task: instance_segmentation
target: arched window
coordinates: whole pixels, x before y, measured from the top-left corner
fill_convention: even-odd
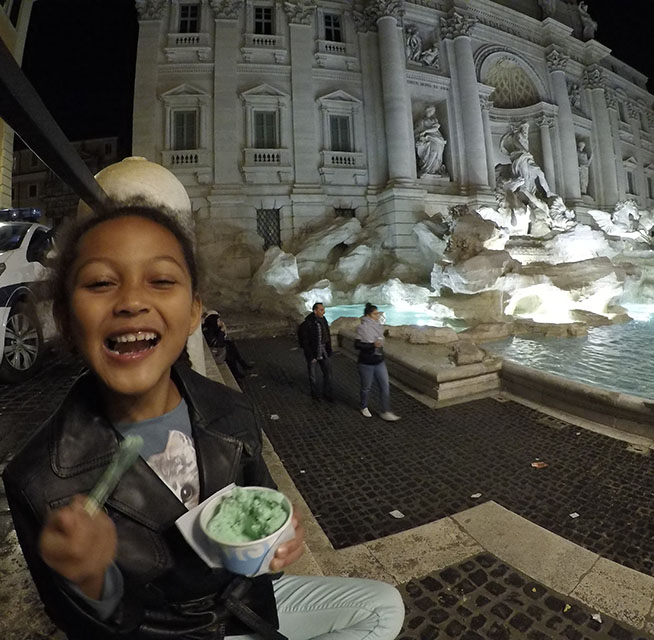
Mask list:
[[[490,69],[485,83],[496,88],[490,97],[495,107],[502,108],[518,108],[532,105],[540,101],[539,95],[532,81],[524,70],[514,61],[508,58],[502,58]]]

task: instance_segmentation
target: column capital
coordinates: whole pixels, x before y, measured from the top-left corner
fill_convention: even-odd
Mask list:
[[[626,103],[628,117],[631,119],[639,119],[640,115],[644,110],[645,106],[637,101],[631,100]]]
[[[618,97],[614,89],[606,86],[605,91],[605,97],[607,106],[609,109],[618,110]]]
[[[441,18],[440,25],[441,37],[444,39],[453,39],[459,36],[470,36],[473,28],[478,21],[474,18],[454,11],[447,17]]]
[[[557,50],[555,48],[546,55],[546,60],[549,72],[558,71],[564,71],[570,59],[568,55]]]
[[[555,122],[555,118],[553,116],[544,114],[536,120],[536,124],[541,128],[549,128],[553,126]]]
[[[313,17],[316,11],[316,4],[311,0],[298,0],[294,2],[286,0],[283,7],[288,19],[289,24],[311,25]]]
[[[383,17],[393,17],[400,21],[405,13],[404,0],[369,0],[366,9],[363,11],[368,12],[377,20]]]
[[[480,95],[479,98],[480,104],[482,111],[490,111],[493,107],[494,106],[493,101],[489,98],[491,97],[487,96]]]
[[[166,0],[136,0],[136,7],[139,18],[139,20],[158,20],[162,18],[164,9],[166,5]]]
[[[603,69],[596,66],[588,69],[584,72],[584,87],[588,89],[606,89],[606,80]]]
[[[214,12],[216,18],[221,19],[238,19],[240,11],[244,3],[244,0],[210,0],[210,5]]]
[[[366,11],[355,11],[352,12],[355,29],[358,33],[366,33],[370,31],[376,31],[376,19]]]

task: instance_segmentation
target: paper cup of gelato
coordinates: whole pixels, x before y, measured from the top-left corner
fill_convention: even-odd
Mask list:
[[[202,509],[199,520],[201,529],[218,549],[223,566],[231,572],[247,576],[253,576],[266,573],[277,548],[284,542],[294,538],[294,529],[291,521],[292,505],[285,495],[275,490],[265,487],[234,487],[232,490],[209,501]]]

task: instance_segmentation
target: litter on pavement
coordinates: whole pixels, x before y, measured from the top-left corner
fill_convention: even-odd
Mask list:
[[[400,519],[405,517],[403,513],[398,510],[394,510],[390,512],[388,514],[397,519]]]

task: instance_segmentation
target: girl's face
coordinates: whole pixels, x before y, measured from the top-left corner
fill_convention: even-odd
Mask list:
[[[201,301],[192,291],[191,278],[180,244],[172,233],[153,221],[137,216],[130,216],[106,221],[93,228],[81,238],[69,281],[71,338],[85,360],[109,391],[128,396],[144,396],[151,392],[168,387],[171,367],[183,349],[188,337],[200,323]]]

